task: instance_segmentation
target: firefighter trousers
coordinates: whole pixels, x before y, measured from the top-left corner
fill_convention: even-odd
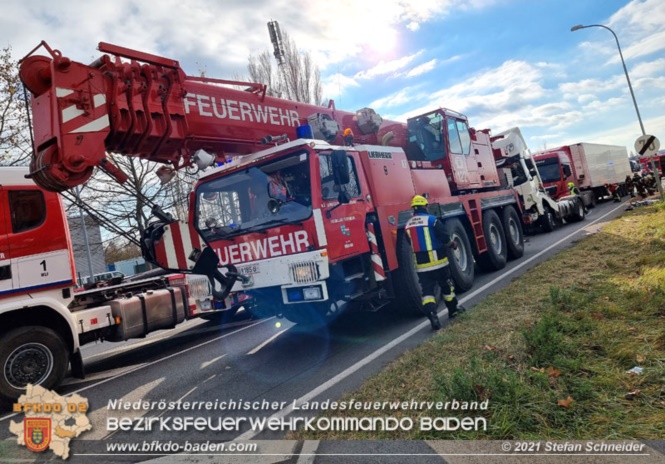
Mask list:
[[[458,307],[458,302],[454,290],[454,283],[448,266],[430,271],[417,272],[422,290],[422,298],[423,310],[426,315],[433,313],[436,314],[436,304],[435,293],[436,285],[439,284],[445,304],[448,309],[450,315],[456,314]]]

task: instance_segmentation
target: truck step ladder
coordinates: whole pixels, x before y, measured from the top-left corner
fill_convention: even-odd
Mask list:
[[[487,244],[486,239],[484,235],[482,224],[481,214],[481,210],[478,206],[478,199],[471,199],[468,201],[469,209],[469,216],[471,219],[471,223],[479,254],[487,251]]]

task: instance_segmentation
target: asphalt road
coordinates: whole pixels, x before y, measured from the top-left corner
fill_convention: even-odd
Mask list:
[[[203,321],[188,321],[174,330],[158,332],[144,339],[126,343],[101,343],[82,347],[88,376],[85,380],[70,379],[57,391],[62,394],[77,392],[89,399],[92,430],[72,442],[73,462],[108,461],[93,455],[106,453],[106,444],[143,440],[186,441],[272,440],[284,438],[284,431],[251,431],[247,421],[230,430],[177,432],[166,430],[136,431],[113,431],[107,418],[170,417],[244,417],[272,416],[279,418],[308,417],[308,412],[290,410],[294,402],[332,400],[353,389],[405,351],[427,340],[432,334],[427,319],[397,316],[382,312],[345,315],[328,327],[308,332],[285,320],[276,319],[252,320],[241,310],[230,324],[220,325]],[[474,288],[461,296],[461,302],[470,309],[489,294],[498,290],[533,267],[585,235],[596,232],[605,223],[621,214],[626,206],[613,203],[597,205],[582,223],[565,225],[550,233],[527,236],[524,257],[510,263],[501,271],[476,276]],[[139,400],[197,402],[247,401],[258,402],[264,409],[238,410],[113,410],[113,399],[133,403]],[[4,411],[0,417],[0,440],[15,440],[8,430],[9,420],[22,419]],[[156,456],[123,456],[122,461],[141,461]],[[288,455],[299,452],[303,444],[293,442]],[[448,319],[442,304],[440,313],[443,322]],[[273,462],[286,459],[286,455],[278,455]],[[26,454],[16,457],[32,459],[34,455]],[[274,440],[273,448],[283,442]],[[115,454],[114,461],[122,458]]]

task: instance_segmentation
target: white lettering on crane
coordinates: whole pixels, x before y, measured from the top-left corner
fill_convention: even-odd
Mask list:
[[[208,107],[208,108],[212,105],[208,102],[210,99],[210,97],[203,95],[198,95],[197,97],[199,113],[203,116],[212,116],[212,112],[204,110],[204,107]],[[206,101],[205,103],[203,102]]]
[[[190,115],[193,111],[203,117],[262,123],[278,126],[283,126],[298,127],[300,119],[297,111],[274,106],[270,106],[258,105],[251,103],[233,100],[218,99],[217,97],[204,95],[192,94],[187,94],[184,100],[185,113]]]
[[[215,250],[222,266],[247,262],[307,251],[309,243],[306,231],[296,231],[288,234],[263,238],[259,240],[226,246]]]

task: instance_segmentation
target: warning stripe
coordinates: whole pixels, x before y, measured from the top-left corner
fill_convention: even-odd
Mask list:
[[[176,266],[172,268],[182,269],[186,269],[187,267],[185,254],[184,249],[183,234],[182,227],[183,223],[179,221],[173,223],[169,224],[167,233],[168,235],[169,231],[173,238],[173,246],[175,254],[176,260]],[[187,229],[187,226],[184,227]],[[188,236],[188,230],[187,233]]]
[[[376,238],[374,224],[369,222],[367,225],[367,235],[370,246],[372,267],[374,272],[374,277],[377,282],[385,280],[386,278],[385,272],[383,266],[383,262],[380,253],[377,240]]]

